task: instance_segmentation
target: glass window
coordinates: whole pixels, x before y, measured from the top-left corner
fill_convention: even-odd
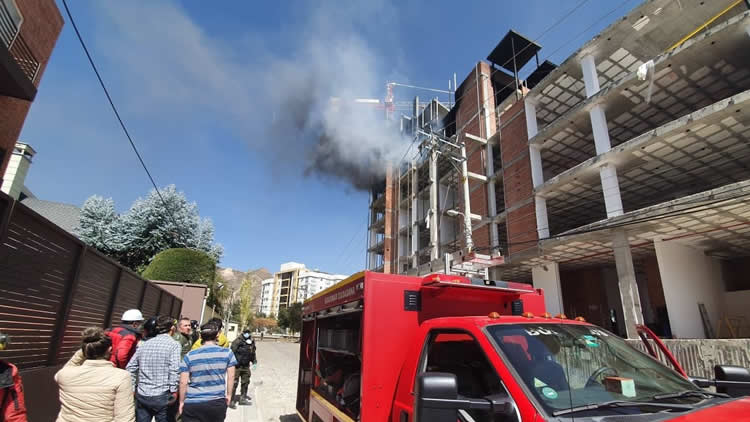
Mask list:
[[[468,398],[483,398],[499,394],[507,395],[499,377],[475,338],[468,333],[455,331],[437,331],[430,336],[421,367],[422,372],[444,372],[456,375],[459,395]],[[468,421],[508,422],[518,420],[514,417],[508,417],[504,415],[493,415],[488,412],[471,409],[466,409],[460,411],[461,419]]]
[[[688,390],[699,390],[696,386],[669,368],[647,355],[636,350],[619,337],[603,329],[594,326],[566,324],[517,324],[488,326],[487,330],[522,381],[549,413],[558,410],[615,400],[622,401],[649,401],[656,395],[681,392]],[[701,397],[684,399],[693,404]]]

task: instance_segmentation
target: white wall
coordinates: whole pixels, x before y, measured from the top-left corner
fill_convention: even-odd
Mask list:
[[[715,332],[721,312],[721,308],[724,296],[724,288],[721,275],[721,265],[717,259],[707,256],[701,251],[674,241],[655,241],[656,254],[672,333],[677,338],[705,338],[705,332],[697,303],[704,303],[711,323]]]
[[[550,315],[554,316],[563,312],[563,302],[560,281],[559,265],[555,262],[551,262],[542,266],[532,267],[532,283],[535,288],[542,288],[544,292],[546,310]]]

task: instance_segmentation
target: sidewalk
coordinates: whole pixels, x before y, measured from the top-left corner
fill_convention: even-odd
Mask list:
[[[252,374],[249,394],[251,399],[251,404],[244,406],[237,405],[237,409],[228,409],[226,422],[302,422],[297,416],[295,407],[296,401],[297,372],[299,355],[299,344],[293,343],[269,341],[257,342],[258,364],[257,368]]]
[[[238,404],[236,409],[228,408],[227,415],[225,422],[261,422],[262,418],[260,414],[260,410],[257,405],[254,383],[251,382],[251,387],[249,393],[251,401],[251,404],[247,405],[240,405]]]

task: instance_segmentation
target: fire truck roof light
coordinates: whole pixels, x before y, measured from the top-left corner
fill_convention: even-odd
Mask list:
[[[543,318],[550,319],[551,317],[551,316],[548,312],[544,312],[542,315]]]
[[[493,319],[498,319],[500,318],[500,314],[496,312],[491,312],[488,316],[488,318]]]
[[[556,319],[567,319],[567,317],[564,313],[560,313],[555,316]]]
[[[446,286],[450,284],[454,284],[463,287],[480,287],[500,290],[515,294],[530,293],[535,292],[534,288],[528,284],[513,282],[491,280],[487,280],[476,278],[469,278],[458,276],[454,276],[434,274],[423,277],[422,284],[426,286],[435,285],[442,286]]]
[[[522,314],[523,317],[528,318],[533,318],[534,316],[534,314],[530,312],[526,312]]]
[[[581,316],[579,316],[575,318],[575,321],[586,322],[585,318]]]

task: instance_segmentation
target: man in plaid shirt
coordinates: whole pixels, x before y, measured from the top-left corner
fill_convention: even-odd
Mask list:
[[[168,316],[158,316],[156,323],[156,336],[142,343],[138,348],[126,368],[130,373],[136,392],[136,422],[150,422],[153,416],[156,422],[168,422],[168,406],[176,401],[179,379],[179,365],[181,353],[181,346],[170,336],[170,331],[174,325],[174,319]]]

